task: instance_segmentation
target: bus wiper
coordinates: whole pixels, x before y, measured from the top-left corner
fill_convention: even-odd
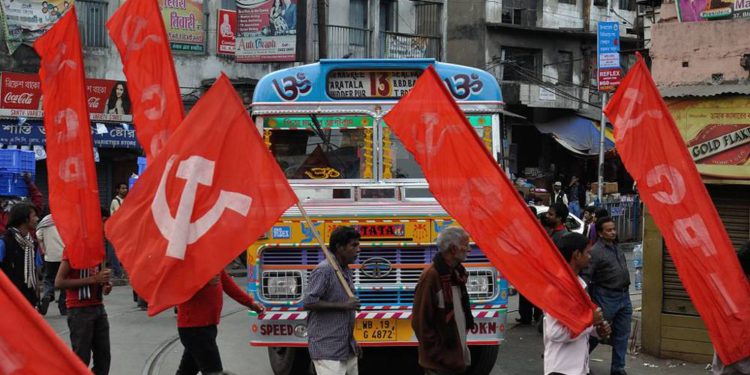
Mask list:
[[[330,140],[330,136],[326,136],[326,135],[317,117],[315,114],[311,114],[310,117],[312,121],[312,128],[315,133],[322,141],[327,150],[330,151],[335,147]]]

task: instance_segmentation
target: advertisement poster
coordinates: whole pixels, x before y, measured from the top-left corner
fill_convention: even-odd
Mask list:
[[[679,21],[684,22],[691,22],[722,19],[741,18],[750,18],[750,0],[735,0],[731,1],[713,0],[677,0],[676,3]]]
[[[734,179],[750,179],[750,99],[743,96],[736,96],[723,98],[668,101],[667,104],[690,153],[697,166],[700,173],[707,177]]]
[[[237,31],[235,61],[241,62],[296,61],[297,0],[237,0]]]
[[[43,118],[43,113],[41,106],[41,87],[38,75],[22,73],[2,72],[0,76],[0,116],[34,118]],[[92,120],[120,122],[132,122],[132,117],[130,100],[125,82],[99,79],[86,79],[86,88],[89,114]]]
[[[597,81],[599,91],[606,92],[613,92],[619,85],[621,80],[620,53],[620,45],[619,41],[620,35],[619,23],[615,21],[599,21],[597,28],[597,64],[598,68]]]
[[[167,34],[173,51],[205,53],[205,20],[203,12],[203,0],[159,0],[159,2]]]
[[[0,15],[4,30],[6,44],[11,55],[23,43],[31,44],[40,36],[50,28],[64,13],[68,9],[73,5],[74,0],[0,0]]]
[[[237,16],[236,11],[222,9],[218,9],[218,15],[217,23],[218,27],[217,38],[217,54],[234,55],[235,51],[236,36],[237,30]]]

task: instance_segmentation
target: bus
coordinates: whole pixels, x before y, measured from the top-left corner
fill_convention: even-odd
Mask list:
[[[435,238],[446,227],[458,225],[432,196],[420,167],[383,120],[383,116],[405,95],[428,66],[432,64],[492,155],[501,155],[501,115],[504,111],[500,87],[493,75],[478,69],[438,62],[432,59],[336,59],[277,71],[264,76],[255,87],[251,113],[257,127],[311,219],[312,224],[326,242],[336,226],[354,226],[361,235],[361,251],[353,269],[355,292],[363,306],[356,316],[355,338],[363,348],[372,347],[417,346],[417,341],[410,324],[415,285],[437,251]],[[308,224],[297,207],[291,207],[264,236],[247,249],[248,292],[267,309],[262,316],[250,311],[250,346],[267,347],[272,369],[276,375],[303,374],[311,367],[306,347],[306,313],[301,305],[310,272],[324,257]],[[474,243],[465,263],[472,310],[476,323],[467,336],[473,360],[469,374],[488,374],[494,365],[506,325],[508,283]]]

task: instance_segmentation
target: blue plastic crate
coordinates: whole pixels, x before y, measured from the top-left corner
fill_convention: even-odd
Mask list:
[[[0,172],[15,173],[21,173],[28,172],[35,176],[35,165],[36,167],[35,153],[32,151],[5,149],[0,149]]]
[[[146,158],[144,157],[138,157],[137,161],[138,167],[138,175],[141,175],[145,169],[146,167]]]
[[[12,173],[0,172],[0,196],[28,196],[28,188],[21,174],[16,173]]]

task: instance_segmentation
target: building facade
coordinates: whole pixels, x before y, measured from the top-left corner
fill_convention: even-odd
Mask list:
[[[736,250],[750,238],[750,146],[745,135],[750,127],[750,40],[731,36],[750,34],[750,18],[744,18],[738,9],[730,9],[729,15],[718,19],[702,19],[701,14],[710,14],[711,9],[700,9],[693,13],[689,12],[688,2],[665,2],[660,9],[661,19],[652,27],[652,74],[684,139]],[[644,241],[643,334],[642,341],[644,351],[657,356],[704,362],[710,361],[713,348],[705,326],[678,277],[677,272],[658,229],[647,214]],[[707,2],[705,6],[710,8],[713,3]]]

